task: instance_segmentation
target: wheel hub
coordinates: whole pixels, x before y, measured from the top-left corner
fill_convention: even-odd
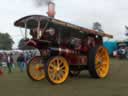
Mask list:
[[[41,71],[43,68],[43,66],[37,65],[35,67],[35,71]]]

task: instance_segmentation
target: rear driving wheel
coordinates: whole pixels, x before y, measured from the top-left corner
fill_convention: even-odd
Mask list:
[[[92,77],[97,78],[103,78],[107,76],[108,75],[110,63],[109,56],[107,49],[102,46],[97,46],[93,48],[89,51],[89,55],[88,60],[89,58],[88,63],[88,69]]]
[[[69,73],[69,65],[67,61],[64,57],[60,56],[56,56],[56,57],[51,58],[48,63],[46,70],[46,74],[48,81],[49,81],[53,84],[60,84],[64,82],[67,78]]]
[[[42,58],[40,57],[42,56],[36,56],[34,57],[30,60],[30,61],[27,66],[27,73],[30,78],[31,79],[35,81],[39,81],[44,79],[45,77],[45,70],[43,69],[45,69]]]

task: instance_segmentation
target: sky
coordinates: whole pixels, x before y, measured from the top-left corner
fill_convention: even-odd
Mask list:
[[[64,21],[79,25],[91,29],[94,22],[99,22],[102,24],[102,28],[106,33],[111,34],[114,36],[114,40],[122,40],[126,38],[128,38],[124,35],[126,31],[124,26],[127,25],[128,25],[128,0],[54,0],[54,2],[56,5],[56,14],[55,18],[58,19],[64,20]],[[48,15],[46,14],[47,10],[47,6],[43,5],[39,7],[37,7],[33,0],[1,0],[0,5],[0,32],[4,33],[7,32],[10,34],[15,43],[13,47],[16,48],[20,39],[23,37],[23,34],[20,29],[14,26],[14,22],[18,19],[25,16],[30,15],[37,14],[44,15]],[[24,31],[23,28],[22,31]]]

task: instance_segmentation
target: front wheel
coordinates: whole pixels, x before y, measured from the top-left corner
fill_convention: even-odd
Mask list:
[[[46,67],[46,75],[49,82],[53,84],[60,84],[64,82],[67,78],[69,73],[69,65],[67,61],[64,57],[60,56],[56,56],[54,57],[50,59],[49,59],[48,63]]]
[[[108,75],[110,64],[109,55],[107,49],[100,45],[95,47],[91,49],[90,48],[88,59],[88,68],[89,72],[93,78],[104,78]]]
[[[45,70],[43,69],[45,69],[43,61],[41,56],[36,56],[32,58],[27,65],[27,73],[30,78],[31,79],[35,81],[39,81],[44,79],[45,77]]]

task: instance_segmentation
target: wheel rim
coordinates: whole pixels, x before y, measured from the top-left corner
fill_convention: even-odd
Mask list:
[[[34,80],[41,80],[45,78],[45,75],[44,64],[42,64],[42,60],[41,57],[36,57],[32,59],[29,64],[29,72],[31,76]]]
[[[69,73],[69,68],[68,63],[66,59],[62,57],[57,57],[53,58],[52,60],[50,60],[48,68],[48,72],[49,78],[52,82],[52,83],[57,84],[63,83],[67,78]]]
[[[100,78],[102,78],[106,77],[107,73],[108,75],[110,60],[109,62],[109,57],[107,49],[106,49],[103,47],[99,47],[97,51],[96,56],[95,62],[96,72]]]

